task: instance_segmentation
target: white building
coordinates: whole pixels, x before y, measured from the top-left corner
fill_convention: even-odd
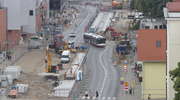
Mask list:
[[[179,61],[180,63],[180,53],[179,55],[180,47],[180,17],[180,2],[170,2],[169,4],[168,2],[166,8],[164,8],[164,14],[165,18],[167,21],[167,100],[173,100],[175,93],[173,86],[174,85],[170,78],[169,74],[169,70],[170,71],[176,68],[178,63]]]
[[[35,33],[37,32],[37,28],[39,24],[40,21],[38,20],[42,19],[37,17],[41,17],[40,14],[41,12],[37,10],[42,6],[43,2],[49,3],[48,0],[1,0],[1,4],[2,6],[7,8],[8,14],[8,30],[21,30],[26,33]],[[47,6],[48,8],[48,3]]]
[[[166,29],[166,24],[165,20],[149,19],[142,19],[140,22],[140,29]]]

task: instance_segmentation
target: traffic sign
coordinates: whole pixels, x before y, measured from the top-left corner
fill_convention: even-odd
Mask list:
[[[129,86],[128,82],[124,82],[124,89],[126,92],[129,88]]]
[[[124,82],[124,86],[127,87],[129,86],[128,82]]]
[[[125,65],[123,69],[124,69],[124,72],[127,72],[128,70],[127,66]]]

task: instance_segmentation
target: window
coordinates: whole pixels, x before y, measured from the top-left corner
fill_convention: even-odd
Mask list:
[[[33,16],[33,10],[29,10],[29,15],[32,16]]]
[[[163,29],[163,25],[161,25],[160,24],[159,29]]]
[[[145,26],[145,29],[150,29],[150,27],[149,26]]]
[[[156,25],[155,24],[154,29],[158,29],[158,26]]]
[[[161,42],[162,41],[158,40],[156,42],[156,47],[159,48],[161,47]]]
[[[163,29],[166,29],[168,27],[165,25],[163,25]]]

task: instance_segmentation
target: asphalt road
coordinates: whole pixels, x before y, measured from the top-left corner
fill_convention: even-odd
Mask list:
[[[113,65],[112,60],[112,53],[114,44],[115,43],[107,41],[107,46],[104,48],[99,48],[92,46],[91,45],[87,56],[86,64],[89,72],[90,72],[88,78],[89,76],[88,90],[89,90],[95,93],[95,91],[98,91],[101,98],[98,100],[102,100],[104,98],[108,98],[112,100],[116,98],[117,96],[118,87],[117,89],[118,83],[118,81],[119,75],[116,69]],[[80,45],[78,44],[83,43],[83,36],[84,30],[87,25],[87,24],[92,17],[96,14],[96,8],[91,6],[87,6],[85,7],[81,7],[85,10],[81,10],[81,12],[78,19],[75,21],[77,25],[78,26],[73,25],[71,29],[64,33],[65,39],[67,40],[71,40],[75,41],[75,45]],[[76,33],[76,37],[74,38],[72,38],[68,37],[68,34],[73,32]]]
[[[116,69],[117,68],[113,66],[112,56],[114,43],[108,41],[107,44],[108,45],[104,48],[91,47],[88,53],[86,67],[87,65],[89,72],[90,70],[89,79],[89,87],[88,85],[89,91],[96,93],[94,92],[97,91],[98,91],[100,95],[100,96],[99,100],[102,100],[104,98],[108,99],[106,98],[112,99],[110,100],[116,99],[117,95],[118,88],[118,80],[119,74]]]
[[[75,21],[75,22],[69,30],[63,33],[64,35],[64,39],[66,40],[70,40],[75,42],[75,46],[79,45],[79,44],[83,43],[83,34],[85,30],[85,28],[89,22],[91,18],[95,16],[96,12],[96,8],[94,8],[90,6],[77,6],[76,5],[77,9],[78,7],[81,13],[80,12],[79,16]],[[76,35],[76,37],[69,37],[70,32],[71,33],[75,33]]]

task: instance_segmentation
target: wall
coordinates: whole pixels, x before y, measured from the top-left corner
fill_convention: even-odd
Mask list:
[[[42,19],[41,14],[36,14],[36,32],[40,32],[41,31]]]
[[[8,11],[8,29],[11,30],[21,30],[21,28],[22,28],[24,32],[29,33],[36,33],[36,20],[35,13],[36,15],[35,11],[37,3],[37,2],[41,1],[39,0],[1,0],[1,2],[3,1],[3,7],[7,7]],[[30,16],[29,13],[30,10],[33,10],[33,16]],[[23,25],[23,29],[22,27]]]
[[[5,50],[5,44],[7,32],[7,10],[5,9],[0,9],[0,51],[3,50]]]
[[[42,27],[42,25],[43,23],[44,25],[43,20],[46,22],[48,21],[46,20],[50,17],[48,16],[49,14],[48,15],[49,11],[48,9],[50,9],[48,7],[49,3],[48,5],[49,1],[48,0],[44,0],[41,2],[39,2],[39,4],[36,9],[36,32],[40,32]]]
[[[22,24],[23,26],[23,32],[28,33],[36,33],[36,14],[35,10],[36,8],[36,4],[37,0],[21,0],[21,14],[23,22]],[[33,10],[33,16],[30,16],[29,13],[30,10]]]
[[[22,16],[20,14],[20,4],[21,0],[4,0],[4,2],[3,6],[8,8],[7,9],[8,14],[7,12],[8,18],[8,29],[11,30],[20,30],[21,26],[21,24],[22,20],[21,22]]]
[[[7,35],[8,33],[8,38],[7,36],[8,40],[8,48],[12,48],[19,44],[20,39],[21,37],[21,33],[20,35],[21,31],[19,30],[8,30]]]
[[[167,19],[167,85],[168,99],[166,100],[173,100],[175,92],[174,91],[173,87],[173,83],[170,78],[169,75],[169,71],[175,69],[177,67],[177,63],[180,62],[180,53],[179,55],[180,47],[180,26],[179,28],[180,24],[180,16],[179,18],[175,18],[175,19],[174,21],[172,17],[172,19]]]
[[[157,99],[166,98],[166,66],[165,62],[155,62],[149,63],[151,62],[146,62],[144,63],[143,64],[143,71],[142,75],[143,77],[143,81],[142,86],[143,84],[143,95],[144,99],[142,100],[147,100],[148,94],[151,94],[151,98],[153,99]]]

